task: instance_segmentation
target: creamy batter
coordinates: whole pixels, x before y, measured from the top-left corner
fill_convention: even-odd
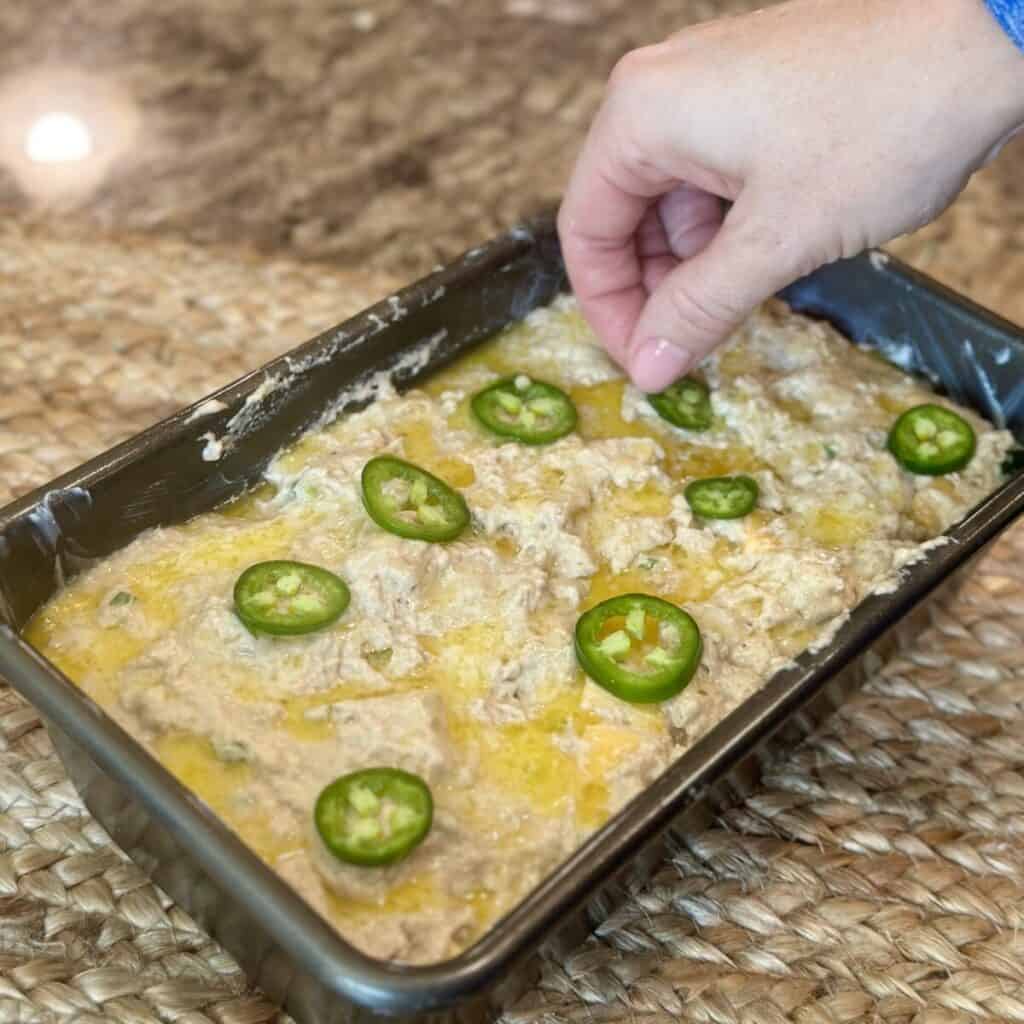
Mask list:
[[[901,568],[998,485],[1010,435],[959,409],[977,433],[977,453],[964,471],[937,478],[909,475],[884,448],[887,431],[900,411],[937,398],[923,385],[824,327],[771,304],[758,311],[699,371],[711,390],[715,421],[706,433],[686,432],[664,422],[600,349],[570,298],[561,298],[401,398],[390,391],[368,408],[306,438],[276,459],[261,486],[237,502],[178,527],[152,531],[70,583],[27,627],[28,639],[134,734],[359,948],[381,958],[421,963],[445,959],[470,944],[598,826],[803,648],[828,636],[868,592],[895,584]],[[661,706],[626,705],[583,676],[573,653],[573,629],[581,612],[607,597],[632,590],[659,595],[687,609],[703,632],[704,659],[687,689]],[[353,867],[333,859],[312,834],[311,813],[318,791],[342,773],[381,763],[417,773],[429,783],[435,799],[434,829],[410,857],[390,868]],[[322,632],[287,638],[253,635],[233,613],[232,586],[243,568],[266,559],[293,559],[324,566],[346,581],[353,597],[342,619]],[[405,540],[381,530],[362,509],[358,479],[366,461],[393,453],[435,473],[465,495],[472,527],[450,545]],[[520,372],[565,388],[579,408],[578,430],[546,447],[496,443],[469,417],[468,397],[497,377]],[[746,472],[760,485],[760,507],[743,520],[696,520],[681,492],[695,477]]]

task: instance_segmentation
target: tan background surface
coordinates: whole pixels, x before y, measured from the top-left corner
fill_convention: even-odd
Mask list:
[[[76,205],[83,215],[69,222],[24,200],[13,177],[0,169],[0,203],[53,229],[170,234],[201,243],[250,244],[275,255],[321,260],[356,271],[368,268],[408,280],[558,196],[611,65],[628,48],[657,40],[687,23],[756,6],[751,0],[169,0],[160,4],[131,0],[10,0],[0,7],[0,100],[29,71],[59,81],[72,72],[95,77],[104,88],[119,90],[138,118],[138,136],[106,180]],[[942,224],[894,248],[980,299],[1023,320],[1024,246],[1024,140],[979,177]]]
[[[623,50],[740,3],[597,0],[387,0],[356,4],[315,0],[8,2],[0,8],[0,110],[30,82],[83,82],[78,98],[114,94],[139,132],[109,173],[71,201],[54,202],[43,182],[18,182],[7,118],[0,135],[0,382],[0,497],[23,491],[302,339],[556,196],[611,63]],[[956,606],[825,730],[768,778],[762,793],[689,846],[576,956],[555,965],[512,1020],[879,1021],[922,1022],[1024,1020],[1024,844],[1022,591],[1017,532],[992,557]],[[217,948],[120,858],[79,805],[30,709],[0,689],[0,1020],[258,1021],[275,1014]],[[987,304],[1024,323],[1024,144],[979,176],[943,221],[893,249]]]

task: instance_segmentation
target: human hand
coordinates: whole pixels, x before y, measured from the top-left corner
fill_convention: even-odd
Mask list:
[[[559,215],[559,229],[569,277],[585,315],[609,351],[644,391],[660,391],[706,355],[760,302],[816,267],[889,240],[933,220],[960,192],[970,176],[1024,120],[1024,59],[979,0],[792,0],[759,12],[702,24],[623,57],[612,73],[605,99],[577,161]],[[722,198],[733,203],[724,216]]]

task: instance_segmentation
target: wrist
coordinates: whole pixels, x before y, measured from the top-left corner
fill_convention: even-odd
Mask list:
[[[916,33],[925,48],[916,67],[917,87],[934,112],[929,131],[939,131],[958,143],[973,170],[987,162],[1024,122],[1024,57],[988,6],[988,0],[908,0],[901,17],[903,31]],[[1023,4],[1024,0],[1011,0]]]
[[[1024,123],[1024,51],[1020,48],[1024,40],[1024,0],[954,0],[953,6],[960,8],[956,19],[957,27],[962,34],[962,50],[968,72],[963,88],[989,108],[988,113],[1001,139]]]
[[[1020,52],[1024,52],[1024,0],[984,0],[986,6],[991,14]]]

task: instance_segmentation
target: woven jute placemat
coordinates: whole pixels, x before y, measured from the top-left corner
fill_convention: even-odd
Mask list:
[[[1024,678],[1024,529],[1006,535],[953,602],[936,611],[933,624],[814,737],[773,770],[756,796],[686,843],[661,871],[572,956],[547,966],[542,981],[506,1019],[517,1024],[618,1020],[828,1024],[850,1021],[929,1022],[1024,1020]],[[0,228],[0,498],[35,485],[384,294],[391,282],[379,277],[160,240],[77,241],[10,226]],[[247,984],[234,962],[119,853],[83,809],[32,710],[8,690],[0,690],[0,1021],[255,1024],[279,1012]],[[936,227],[956,241],[957,226]]]
[[[115,243],[61,239],[8,224],[0,228],[0,501],[38,485],[381,298],[393,284],[385,276],[255,258],[245,252],[206,251],[181,242],[123,238]],[[248,987],[236,964],[121,855],[85,810],[66,777],[34,710],[5,686],[0,687],[0,1022],[180,1020],[246,1024],[273,1018],[279,1011]]]

